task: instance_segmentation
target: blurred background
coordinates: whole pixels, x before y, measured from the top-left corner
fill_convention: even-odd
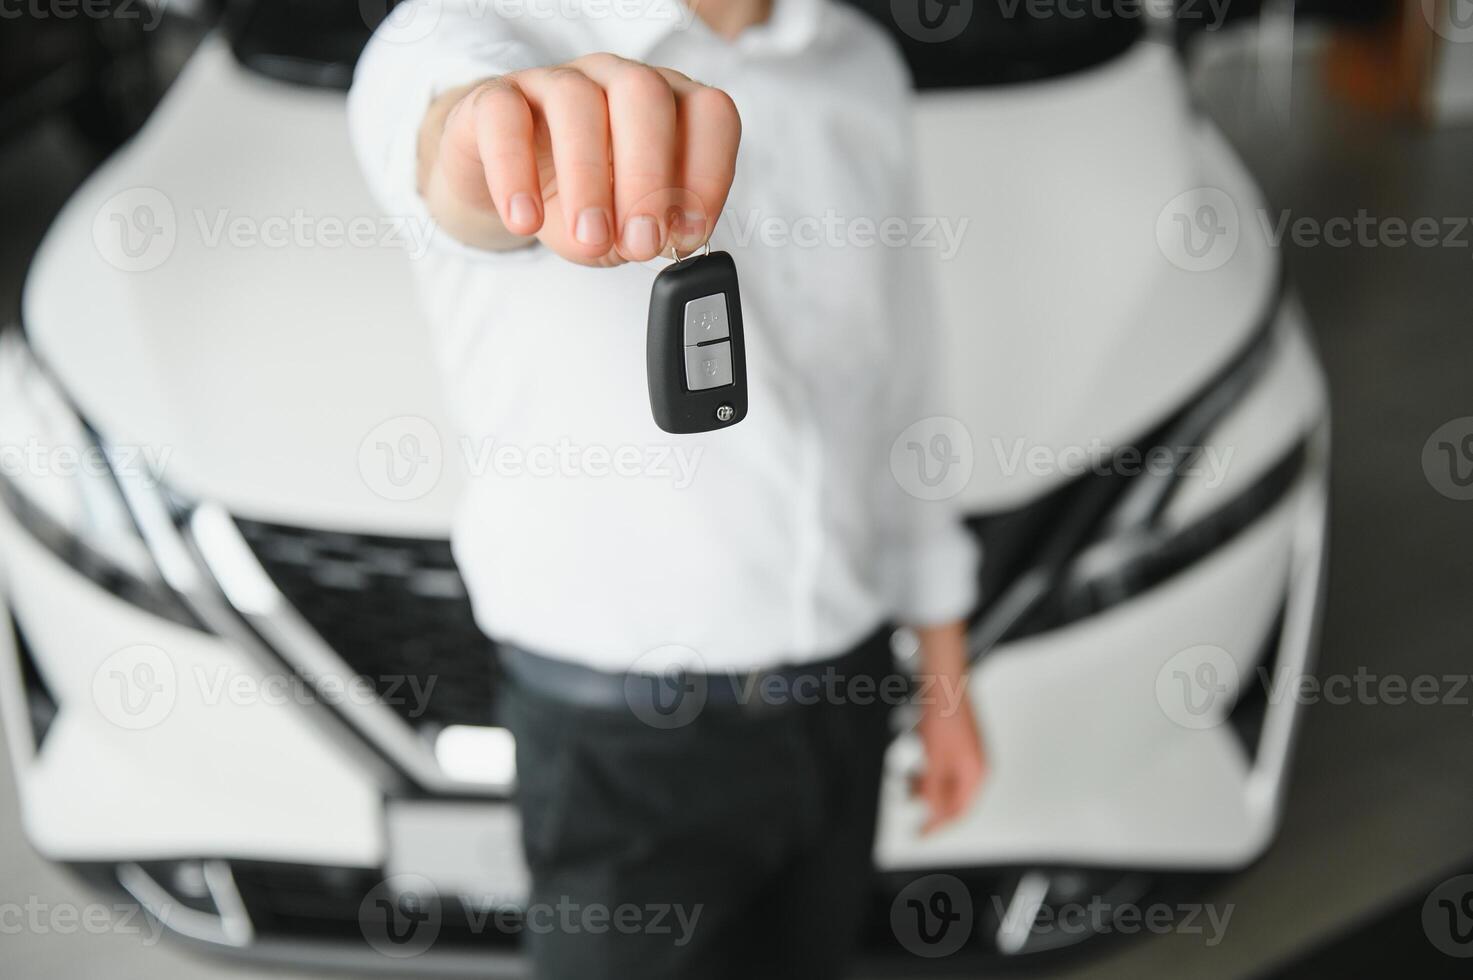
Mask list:
[[[1141,646],[1174,617],[1230,624],[1196,633],[1242,674],[1210,750],[1150,687],[1183,640],[1148,661],[1140,698],[1112,709],[1184,740],[1156,765],[1138,730],[1105,712],[1065,738],[1044,703],[999,736],[1004,757],[1039,775],[1015,803],[1072,814],[1031,838],[994,810],[950,850],[916,853],[886,836],[865,975],[1094,977],[1465,976],[1473,948],[1472,674],[1468,649],[1473,509],[1473,5],[1464,0],[1257,0],[1002,4],[859,3],[897,37],[923,91],[930,208],[974,218],[972,246],[948,272],[943,307],[993,314],[981,348],[959,339],[961,383],[981,388],[969,425],[984,457],[983,431],[1038,432],[1069,398],[1103,430],[1052,431],[1048,444],[1151,442],[1253,358],[1252,336],[1281,268],[1294,309],[1271,330],[1308,337],[1303,370],[1220,440],[1250,458],[1281,429],[1310,474],[1329,418],[1328,495],[1292,482],[1311,518],[1284,522],[1284,558],[1264,560],[1264,595],[1207,576],[1213,557],[1258,533],[1255,520],[1102,582],[1141,606],[1138,632],[1119,639],[1106,626],[1126,620],[1096,580],[1073,592],[1120,500],[1052,476],[968,491],[975,532],[992,546],[987,595],[1006,597],[1029,569],[1049,571],[1052,599],[978,612],[976,643],[998,691],[1047,690],[1061,675],[1012,682],[1018,659]],[[99,438],[180,449],[180,497],[157,512],[199,536],[224,479],[250,483],[227,503],[260,568],[353,674],[377,682],[393,671],[346,651],[401,658],[421,643],[480,648],[466,622],[395,597],[452,569],[433,532],[440,509],[379,518],[356,498],[309,505],[285,482],[311,470],[303,404],[262,385],[334,385],[334,371],[386,374],[307,338],[320,309],[271,267],[216,254],[210,280],[178,247],[162,280],[143,246],[110,257],[98,238],[119,163],[174,202],[222,200],[253,178],[347,159],[343,134],[310,135],[335,118],[357,49],[387,10],[295,0],[176,4],[38,1],[5,6],[0,35],[0,305],[44,364]],[[95,507],[81,530],[32,503],[11,485],[0,556],[13,628],[3,678],[7,772],[0,774],[0,972],[13,977],[312,977],[340,969],[516,975],[514,942],[459,933],[409,958],[364,924],[359,903],[390,870],[424,872],[447,898],[452,876],[384,853],[438,825],[384,812],[384,800],[476,800],[506,775],[476,769],[501,751],[492,722],[439,698],[426,745],[370,734],[363,748],[302,750],[305,775],[286,776],[297,729],[260,733],[231,719],[217,763],[103,725],[97,743],[67,728],[70,688],[86,693],[107,657],[139,643],[166,649],[178,668],[196,653],[170,630],[206,630],[241,648],[292,646],[221,578],[241,632],[220,629],[168,572],[149,533],[140,586],[115,571],[92,575],[107,602],[70,599],[71,576],[139,560],[126,546],[87,544]],[[963,884],[977,912],[954,949],[909,936],[894,910],[925,873]],[[1246,176],[1176,183],[1160,177],[1190,127],[1166,120],[1172,112],[1221,137]],[[337,253],[324,277],[349,295],[397,260]],[[1004,205],[986,193],[1008,154],[1050,161]],[[343,460],[379,420],[418,410],[387,398],[366,409],[355,387]],[[8,401],[28,381],[6,368],[3,441],[23,447],[41,424]],[[311,820],[318,803],[364,807],[333,853],[312,849],[335,832]],[[1156,607],[1199,564],[1211,614]],[[993,263],[1017,262],[1029,290],[974,298]],[[1123,256],[1142,227],[1170,281],[1137,276]],[[333,747],[382,722],[368,710],[334,708]],[[125,288],[88,276],[67,236],[104,255]],[[1045,353],[1016,350],[1038,309],[1053,310]],[[330,188],[358,176],[326,165],[291,187]],[[242,457],[241,469],[186,458],[196,442]],[[1162,311],[1098,298],[1127,280]],[[236,407],[253,390],[258,400],[212,430],[211,394]],[[1305,541],[1316,503],[1328,506],[1328,544]],[[1167,827],[1202,826],[1200,837],[1146,824],[1132,807],[1155,807]],[[1110,754],[1109,786],[1086,789],[1097,751]],[[170,625],[162,632],[112,609],[128,601]],[[1106,912],[1075,929],[1057,925],[1094,899]],[[169,315],[190,326],[169,336],[134,322]],[[991,405],[1021,387],[1041,388],[1049,400]],[[189,373],[198,408],[185,408],[170,372]],[[1052,531],[1082,513],[1092,530],[1071,541]],[[1111,325],[1118,320],[1169,320],[1155,335]],[[276,797],[232,804],[231,781]],[[1242,500],[1274,473],[1268,449]],[[185,537],[216,573],[212,539]],[[342,598],[344,568],[371,583]],[[235,758],[245,745],[271,756],[258,767]],[[1158,395],[1132,401],[1099,379]],[[1108,200],[1149,201],[1121,219]],[[1201,195],[1226,187],[1234,215]],[[1237,243],[1228,258],[1213,259],[1219,233]],[[262,350],[274,376],[240,363]],[[163,772],[167,793],[129,767]],[[124,474],[124,506],[144,525]],[[1108,119],[1088,99],[1109,89]],[[1080,187],[1103,203],[1078,212]],[[128,411],[163,390],[160,407]],[[168,167],[190,168],[174,190]]]

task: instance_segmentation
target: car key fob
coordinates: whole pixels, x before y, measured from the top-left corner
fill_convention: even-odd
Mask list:
[[[652,286],[647,335],[647,374],[653,420],[668,433],[696,433],[729,427],[741,421],[747,413],[747,392],[741,308],[735,264],[728,252],[710,252],[678,260],[658,274]]]

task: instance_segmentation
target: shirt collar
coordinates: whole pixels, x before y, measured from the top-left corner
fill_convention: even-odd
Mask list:
[[[689,32],[728,44],[745,54],[795,54],[807,48],[818,35],[823,7],[829,0],[774,0],[769,20],[746,30],[730,43],[719,38],[699,19],[695,10],[701,0],[577,0],[584,7],[596,38],[606,49],[635,60],[644,60],[662,41],[678,33]],[[592,16],[596,10],[603,16]]]

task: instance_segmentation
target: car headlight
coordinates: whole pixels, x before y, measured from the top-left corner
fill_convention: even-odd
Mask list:
[[[90,427],[36,359],[19,330],[6,330],[0,337],[0,497],[18,522],[41,544],[76,571],[115,596],[173,622],[198,628],[201,624],[164,579],[136,523],[120,481],[146,492],[162,493],[160,469],[162,454],[134,446],[124,450],[108,447]]]

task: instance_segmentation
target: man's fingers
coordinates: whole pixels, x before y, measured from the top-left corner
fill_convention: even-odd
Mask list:
[[[609,122],[603,89],[586,75],[570,66],[519,73],[516,80],[528,95],[530,103],[547,126],[556,178],[556,187],[569,251],[591,261],[605,256],[613,244],[613,208],[609,145]]]
[[[677,113],[675,96],[667,79],[654,68],[605,53],[580,59],[576,65],[604,88],[607,99],[612,148],[615,211],[619,253],[627,260],[646,261],[663,251],[668,240],[670,207],[676,195]]]
[[[927,816],[922,826],[922,833],[928,833],[945,820],[947,790],[945,776],[934,766],[929,764],[920,773],[915,776],[912,785],[913,795],[924,803],[927,811]]]
[[[645,261],[673,246],[689,253],[709,238],[726,200],[734,173],[741,120],[729,96],[669,69],[654,68],[608,54],[588,56],[566,66],[517,72],[479,85],[450,112],[440,145],[440,177],[456,198],[476,208],[496,211],[508,231],[518,235],[534,234],[563,257],[588,264],[615,264],[627,260]]]
[[[734,102],[725,92],[704,85],[673,69],[647,66],[603,53],[579,59],[577,65],[607,91],[613,146],[615,198],[621,234],[619,251],[627,258],[645,260],[655,253],[648,249],[648,235],[637,230],[650,227],[642,218],[653,218],[660,231],[659,252],[672,243],[682,252],[692,250],[708,240],[725,203],[734,174],[742,124]]]
[[[435,145],[435,171],[439,179],[456,200],[479,210],[496,210],[496,204],[491,195],[478,147],[478,123],[472,97],[477,89],[469,89],[448,110]]]
[[[946,764],[928,761],[925,769],[912,779],[912,793],[926,804],[928,815],[922,826],[922,833],[928,833],[962,815],[972,803],[986,776],[987,766],[985,759],[979,757]]]
[[[934,770],[928,771],[923,780],[923,795],[928,811],[928,817],[922,826],[922,833],[929,833],[950,819],[955,814],[954,786],[947,773]]]
[[[703,85],[672,69],[659,69],[676,94],[679,111],[680,184],[686,191],[684,212],[675,224],[674,241],[683,250],[690,250],[702,244],[711,234],[724,206],[733,179],[741,132],[740,116],[733,100],[723,91]]]
[[[537,174],[532,113],[522,92],[509,79],[496,79],[481,85],[468,96],[452,125],[474,127],[474,144],[454,139],[456,146],[474,145],[481,171],[479,176],[506,228],[517,235],[533,235],[541,228],[543,216],[541,191]]]

